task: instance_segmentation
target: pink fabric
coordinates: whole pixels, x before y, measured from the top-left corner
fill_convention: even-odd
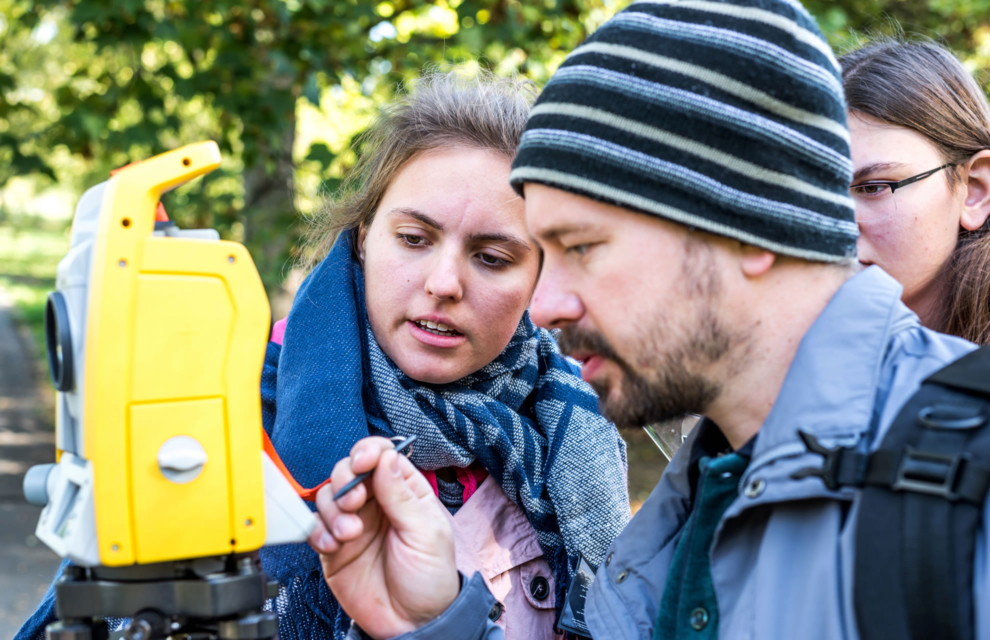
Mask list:
[[[474,494],[479,486],[488,476],[487,470],[477,464],[467,468],[456,468],[457,478],[460,483],[464,488],[463,495],[463,503],[466,503]]]
[[[281,346],[283,342],[284,335],[286,327],[287,318],[283,318],[274,324],[270,340]]]
[[[522,510],[509,499],[495,481],[489,477],[481,482],[471,498],[452,516],[445,510],[453,525],[457,568],[466,576],[480,572],[490,591],[503,606],[503,612],[497,623],[504,629],[506,640],[561,640],[553,631],[555,616],[554,578],[538,544],[535,531]],[[551,595],[540,602],[532,596],[530,585],[538,576],[547,579]]]
[[[472,465],[471,467],[465,468],[455,468],[458,482],[464,487],[462,495],[462,504],[466,504],[471,497],[488,476],[487,471],[479,465]],[[436,472],[428,470],[421,470],[421,473],[426,477],[432,488],[435,495],[439,496],[439,490],[436,477]]]

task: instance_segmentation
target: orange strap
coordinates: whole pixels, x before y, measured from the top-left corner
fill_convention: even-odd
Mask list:
[[[291,485],[295,491],[303,500],[315,502],[317,492],[324,486],[330,484],[331,480],[327,479],[316,487],[309,489],[303,488],[293,477],[280,458],[268,436],[266,431],[262,428],[263,445],[264,450]]]

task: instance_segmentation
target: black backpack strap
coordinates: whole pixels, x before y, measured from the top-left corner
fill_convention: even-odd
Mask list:
[[[962,358],[929,377],[898,414],[877,451],[869,454],[862,447],[826,449],[807,433],[800,434],[810,451],[824,455],[823,467],[800,470],[794,477],[819,476],[832,490],[844,486],[862,487],[855,536],[854,600],[858,627],[863,640],[898,638],[972,640],[975,636],[973,589],[975,546],[990,482],[990,347],[984,347]]]

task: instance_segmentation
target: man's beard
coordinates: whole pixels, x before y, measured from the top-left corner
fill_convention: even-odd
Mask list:
[[[690,414],[705,414],[721,393],[721,384],[698,371],[728,357],[733,347],[747,340],[747,334],[730,332],[719,321],[713,304],[720,286],[713,265],[690,249],[685,256],[680,287],[684,295],[677,303],[696,312],[679,325],[680,331],[670,331],[672,324],[666,316],[652,318],[648,327],[643,330],[635,346],[639,355],[635,367],[619,355],[601,333],[571,325],[564,328],[558,336],[560,347],[564,353],[580,352],[597,354],[614,363],[621,370],[621,379],[613,383],[620,387],[618,398],[611,397],[612,389],[607,377],[590,383],[599,396],[602,413],[619,428],[638,428]]]
[[[616,353],[600,333],[581,329],[573,325],[564,328],[558,338],[561,348],[565,353],[574,351],[593,352],[615,363],[622,373],[620,398],[612,399],[609,379],[596,380],[589,383],[599,395],[601,409],[604,416],[620,428],[637,428],[690,414],[704,414],[721,392],[721,387],[718,383],[690,370],[687,363],[697,361],[698,336],[693,336],[687,343],[672,351],[643,356],[652,360],[648,369],[655,375],[650,378],[640,374]],[[651,348],[656,345],[662,338],[657,335],[646,338]]]

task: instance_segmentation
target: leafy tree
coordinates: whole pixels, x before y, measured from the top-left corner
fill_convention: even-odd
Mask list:
[[[352,137],[366,125],[376,105],[390,98],[401,84],[431,63],[479,64],[501,73],[522,73],[542,83],[571,49],[629,0],[185,0],[0,0],[0,187],[12,176],[34,175],[40,180],[76,181],[82,188],[104,179],[109,169],[187,143],[211,137],[221,143],[225,164],[199,184],[170,195],[166,205],[182,225],[217,227],[224,236],[246,242],[270,291],[277,287],[304,224],[299,215],[313,209],[312,195],[322,181],[331,187],[354,158],[347,150]],[[889,17],[900,21],[906,29],[942,38],[978,73],[990,68],[990,29],[973,19],[988,12],[990,0],[808,0],[808,6],[835,47],[848,47],[863,28],[890,29]]]
[[[832,45],[840,54],[865,42],[874,34],[896,35],[902,34],[928,37],[950,48],[958,55],[986,89],[990,68],[990,25],[980,18],[990,13],[990,0],[929,0],[922,2],[911,0],[808,0],[804,3],[816,18]]]
[[[86,56],[44,89],[53,96],[57,115],[42,131],[21,136],[12,131],[0,143],[15,162],[6,176],[39,171],[54,176],[42,155],[24,149],[64,147],[72,154],[110,166],[121,165],[197,139],[216,138],[229,161],[196,189],[180,190],[169,204],[182,223],[217,226],[225,236],[241,239],[249,247],[269,288],[276,286],[299,231],[293,180],[299,163],[315,164],[322,178],[334,178],[343,164],[326,144],[317,143],[295,155],[300,101],[319,105],[327,88],[351,86],[378,102],[389,98],[397,81],[413,76],[427,63],[476,61],[502,72],[520,72],[541,81],[586,34],[616,9],[608,0],[545,0],[539,4],[514,0],[389,1],[323,0],[43,0],[12,5],[21,35],[61,12],[74,44],[83,48]],[[0,119],[11,119],[30,106],[15,102],[0,102]],[[0,75],[0,95],[11,96],[15,74]]]
[[[25,46],[25,41],[38,24],[38,15],[28,10],[27,4],[11,4],[7,2],[0,4],[0,93],[0,185],[14,175],[39,173],[54,179],[55,174],[36,149],[37,131],[29,124],[38,118],[38,110],[27,100],[22,101],[18,95],[20,88],[15,69],[39,66],[37,56],[31,57],[29,46]]]

